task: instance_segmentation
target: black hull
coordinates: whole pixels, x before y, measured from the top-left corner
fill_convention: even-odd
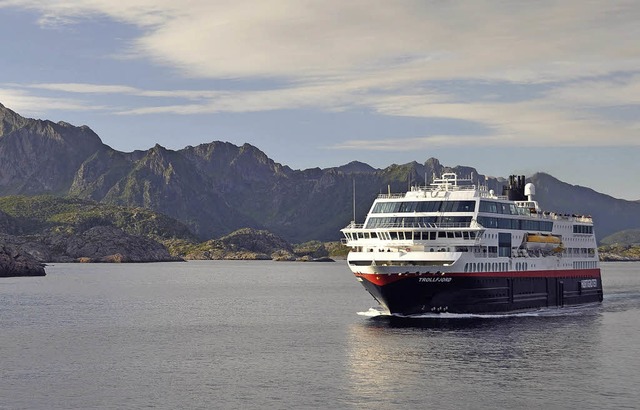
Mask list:
[[[394,277],[384,275],[356,274],[367,291],[385,308],[392,314],[411,315],[429,313],[501,313],[536,310],[541,308],[569,306],[602,302],[603,292],[599,269],[574,272],[563,276],[561,272],[557,272],[552,276],[539,273],[531,276],[507,274],[501,273],[494,275],[455,275],[443,276],[407,275]]]

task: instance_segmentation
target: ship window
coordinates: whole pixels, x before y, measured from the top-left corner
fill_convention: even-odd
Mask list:
[[[447,238],[454,238],[454,233],[450,231],[447,231]]]
[[[398,232],[396,232],[392,231],[388,233],[390,234],[390,239],[393,240],[397,240],[398,238]]]
[[[445,201],[441,207],[440,212],[475,212],[475,201]]]
[[[593,233],[593,228],[592,226],[584,225],[573,225],[573,231],[574,233],[591,234]]]
[[[416,208],[416,212],[437,212],[439,211],[441,207],[442,201],[423,201],[419,202]]]
[[[431,240],[435,240],[436,238],[436,232],[434,231],[430,231],[429,234],[429,239]]]
[[[397,212],[400,207],[401,202],[379,202],[374,205],[372,212],[373,213],[393,213]]]
[[[438,238],[445,238],[446,236],[446,232],[442,231],[439,231],[438,234]]]
[[[480,201],[479,211],[482,212],[493,213],[497,213],[497,204],[496,202],[486,201]]]
[[[403,213],[411,212],[415,212],[418,202],[400,202],[399,212],[405,212]]]
[[[454,236],[457,238],[462,238],[462,232],[458,231],[456,231],[455,233],[454,231]]]

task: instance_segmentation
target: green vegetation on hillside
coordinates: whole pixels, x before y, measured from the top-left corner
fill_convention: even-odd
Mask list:
[[[81,232],[94,226],[113,226],[121,229],[129,234],[147,236],[161,241],[178,238],[188,241],[195,241],[194,237],[184,224],[162,214],[138,207],[134,208],[104,204],[92,201],[73,198],[64,198],[48,195],[42,195],[33,197],[21,196],[14,196],[0,197],[0,210],[14,218],[25,234],[36,234],[50,232],[71,234]]]
[[[603,245],[621,245],[625,246],[640,245],[640,229],[630,229],[617,232],[602,239],[600,242]]]
[[[268,231],[246,228],[240,229],[220,238],[200,242],[183,223],[160,213],[143,208],[112,205],[71,197],[59,197],[50,195],[30,196],[14,196],[0,197],[0,233],[22,237],[17,243],[38,241],[42,255],[68,255],[67,244],[72,240],[83,242],[83,234],[91,230],[94,240],[105,245],[120,240],[114,230],[96,230],[91,228],[102,227],[111,227],[116,228],[143,241],[147,238],[162,244],[171,256],[192,259],[263,259],[294,260],[302,258],[312,259],[327,257],[343,257],[347,252],[347,248],[338,242],[326,243],[315,241],[293,246],[280,237]],[[98,232],[106,232],[109,237],[95,237]],[[49,247],[49,254],[41,246]]]

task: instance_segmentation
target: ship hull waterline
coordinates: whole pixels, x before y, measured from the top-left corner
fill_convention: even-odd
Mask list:
[[[535,271],[519,272],[450,273],[442,275],[412,273],[396,274],[354,273],[363,286],[389,313],[407,316],[429,313],[469,313],[473,314],[504,313],[531,311],[547,308],[583,305],[602,302],[603,294],[600,269],[583,269],[577,270]]]

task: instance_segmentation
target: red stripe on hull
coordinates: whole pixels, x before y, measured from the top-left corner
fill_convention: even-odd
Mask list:
[[[422,273],[380,274],[354,273],[356,277],[359,277],[372,283],[379,286],[383,286],[410,277],[463,277],[476,278],[496,277],[519,278],[526,278],[533,277],[538,278],[542,277],[551,278],[588,278],[599,279],[601,276],[600,268],[594,269],[585,269],[525,271],[493,272],[455,272],[442,274]]]

